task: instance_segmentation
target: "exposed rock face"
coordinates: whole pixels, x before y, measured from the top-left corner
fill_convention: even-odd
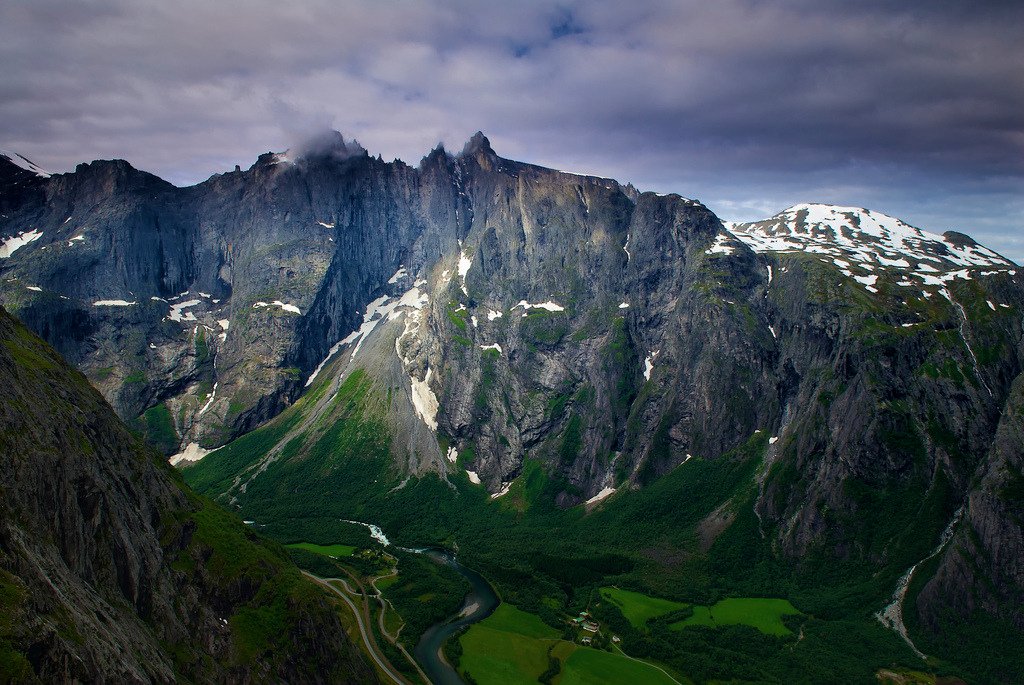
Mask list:
[[[916,606],[924,620],[933,627],[939,627],[937,619],[946,609],[959,616],[980,612],[1005,619],[1024,629],[1024,537],[1024,391],[1024,376],[1019,376],[1014,382],[987,459],[979,469],[980,484],[971,491],[966,504],[964,520],[942,557],[938,570],[919,595]]]
[[[4,675],[16,682],[174,682],[180,679],[203,682],[296,681],[373,682],[373,672],[347,638],[335,612],[321,592],[307,585],[279,548],[257,539],[240,522],[185,491],[177,475],[131,435],[99,394],[49,347],[0,309],[0,501],[0,645]],[[276,625],[274,634],[259,626],[260,622]]]
[[[306,375],[327,349],[326,340],[339,339],[353,327],[370,294],[394,272],[402,254],[422,229],[414,204],[418,201],[416,174],[403,164],[384,164],[353,149],[348,157],[322,150],[295,163],[267,154],[250,171],[219,175],[196,187],[178,189],[121,161],[80,165],[74,173],[31,179],[37,191],[5,199],[11,206],[0,224],[0,236],[17,235],[25,225],[44,236],[22,247],[3,262],[4,302],[88,375],[125,419],[132,420],[154,406],[160,410],[143,419],[144,426],[169,453],[192,441],[213,446],[275,414],[299,393]],[[6,173],[25,173],[7,165]]]
[[[818,552],[868,564],[911,565],[924,557],[992,460],[991,453],[1021,361],[1023,278],[1012,263],[961,234],[931,235],[881,214],[857,208],[798,205],[764,222],[725,226],[699,201],[640,192],[611,180],[569,174],[502,159],[479,134],[456,157],[436,149],[416,167],[379,161],[334,136],[303,155],[265,155],[248,171],[223,174],[192,188],[176,189],[118,163],[96,163],[37,184],[0,225],[0,237],[35,229],[42,234],[1,263],[5,299],[32,326],[69,353],[128,419],[143,413],[144,428],[173,424],[166,452],[196,441],[210,448],[275,414],[314,380],[335,389],[361,367],[386,401],[393,455],[405,472],[467,470],[494,494],[520,475],[528,454],[562,484],[557,504],[571,506],[617,489],[642,486],[696,457],[716,460],[761,432],[772,436],[756,481],[756,513],[781,554],[795,559]],[[315,426],[337,395],[323,391],[309,420],[294,428],[266,458],[278,458],[288,440]],[[1013,540],[1010,523],[990,524],[995,540]]]

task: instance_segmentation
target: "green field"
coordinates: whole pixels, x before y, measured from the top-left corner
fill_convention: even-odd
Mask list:
[[[354,552],[356,548],[354,546],[338,544],[330,545],[320,545],[304,542],[285,545],[289,548],[299,549],[327,556],[334,558],[351,556]]]
[[[460,667],[463,673],[468,673],[481,685],[503,685],[513,683],[536,682],[537,677],[548,668],[548,650],[560,636],[558,631],[542,622],[537,616],[519,610],[503,602],[491,616],[470,628],[460,639],[463,649]]]
[[[693,616],[670,626],[674,629],[681,629],[692,626],[701,626],[716,627],[726,625],[749,625],[768,635],[784,636],[792,633],[782,622],[782,616],[802,614],[787,600],[764,598],[731,598],[722,600],[710,607],[704,606],[693,606]]]
[[[564,663],[560,679],[555,681],[559,685],[622,685],[640,683],[647,685],[673,685],[674,681],[657,668],[643,662],[629,659],[619,654],[579,646],[572,652]]]
[[[687,607],[687,604],[653,597],[636,592],[621,589],[614,587],[604,587],[599,590],[602,598],[614,604],[628,621],[638,629],[643,629],[649,619]]]
[[[507,603],[501,603],[493,614],[478,625],[494,630],[518,634],[537,639],[551,639],[560,637],[559,631],[543,622],[537,615],[525,612]]]
[[[552,681],[558,685],[581,685],[587,683],[622,685],[636,683],[671,684],[672,680],[650,665],[629,659],[621,655],[581,646],[560,639],[560,632],[542,621],[538,616],[520,610],[508,604],[501,604],[492,616],[473,626],[460,638],[463,651],[459,669],[481,685],[506,685],[537,682],[537,678],[549,668],[549,651],[562,661],[561,673]]]

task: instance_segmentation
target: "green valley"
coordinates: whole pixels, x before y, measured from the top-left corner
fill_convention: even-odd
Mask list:
[[[870,681],[879,669],[923,666],[907,646],[878,623],[871,612],[884,604],[902,569],[902,560],[880,569],[832,562],[813,555],[796,568],[778,562],[762,536],[752,508],[752,484],[768,445],[768,435],[756,433],[740,448],[714,461],[696,458],[647,487],[591,509],[554,507],[553,496],[561,486],[541,469],[525,469],[505,498],[494,498],[465,478],[444,482],[433,474],[405,481],[391,466],[380,417],[386,401],[358,369],[330,394],[326,380],[278,418],[183,471],[187,481],[202,492],[234,506],[268,534],[289,545],[296,562],[320,576],[354,574],[368,590],[374,578],[389,575],[391,566],[364,529],[343,520],[376,522],[394,543],[407,547],[434,545],[457,549],[463,563],[485,575],[504,600],[497,612],[459,637],[459,664],[479,682],[513,681],[525,673],[534,679],[558,665],[549,682],[595,682],[596,677],[637,677],[631,670],[651,668],[622,655],[652,661],[679,679],[787,682],[798,675],[808,682],[828,682],[851,677]],[[465,589],[448,570],[421,557],[396,550],[397,577],[387,577],[385,623],[408,651],[428,626],[456,613]],[[600,638],[585,647],[571,620],[588,609],[600,627]],[[708,517],[726,511],[730,523],[708,540]],[[232,488],[233,474],[250,474],[262,468],[242,492]],[[311,554],[340,544],[357,549],[352,556]]]

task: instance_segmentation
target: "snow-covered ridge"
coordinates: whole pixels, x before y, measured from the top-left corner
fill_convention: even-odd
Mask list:
[[[3,156],[15,165],[38,176],[46,178],[50,177],[51,173],[44,170],[30,160],[19,154],[12,152],[0,149],[0,156]]]
[[[868,276],[873,271],[897,270],[924,285],[935,285],[936,280],[944,282],[953,278],[970,278],[970,270],[986,268],[999,271],[1017,268],[1014,263],[993,251],[970,240],[961,240],[924,231],[893,217],[867,209],[819,204],[797,204],[766,220],[746,223],[726,223],[725,227],[737,238],[756,252],[803,252],[819,254],[830,259],[846,276],[853,276],[871,291],[877,278]],[[728,239],[720,235],[708,253],[727,253]],[[852,268],[868,273],[853,274]]]

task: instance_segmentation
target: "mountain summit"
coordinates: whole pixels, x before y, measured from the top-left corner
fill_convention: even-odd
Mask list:
[[[742,241],[757,252],[805,252],[827,255],[847,276],[852,264],[862,271],[886,270],[897,271],[919,284],[934,285],[958,277],[968,277],[964,270],[980,267],[1002,269],[1016,267],[1014,263],[962,234],[951,233],[941,236],[918,229],[890,216],[866,209],[815,204],[798,204],[768,219],[756,222],[728,224],[728,228]]]
[[[1015,264],[960,234],[934,235],[868,209],[800,204],[762,222],[725,225],[701,202],[499,158],[480,133],[456,157],[435,150],[417,168],[357,153],[338,134],[327,139],[327,154],[268,156],[248,170],[219,175],[190,188],[176,188],[129,166],[92,165],[34,182],[34,191],[1,195],[2,302],[82,369],[125,419],[165,454],[200,462],[186,472],[195,486],[253,519],[312,515],[332,520],[416,510],[435,540],[470,534],[459,507],[488,506],[520,512],[622,512],[645,501],[662,514],[637,513],[663,531],[669,550],[621,548],[679,580],[680,558],[713,565],[718,543],[758,554],[774,589],[781,569],[795,569],[803,593],[870,587],[865,600],[899,632],[940,644],[939,630],[982,606],[992,620],[1022,625],[1015,571],[1023,536],[1014,525],[1016,399],[1022,368],[1024,280]],[[815,577],[812,567],[845,569],[842,581]],[[711,592],[703,571],[687,578],[696,592]],[[911,588],[898,580],[927,560]],[[962,556],[967,544],[987,561],[974,565]],[[526,574],[544,573],[529,559],[522,559]],[[538,552],[535,541],[523,541],[521,553]]]

